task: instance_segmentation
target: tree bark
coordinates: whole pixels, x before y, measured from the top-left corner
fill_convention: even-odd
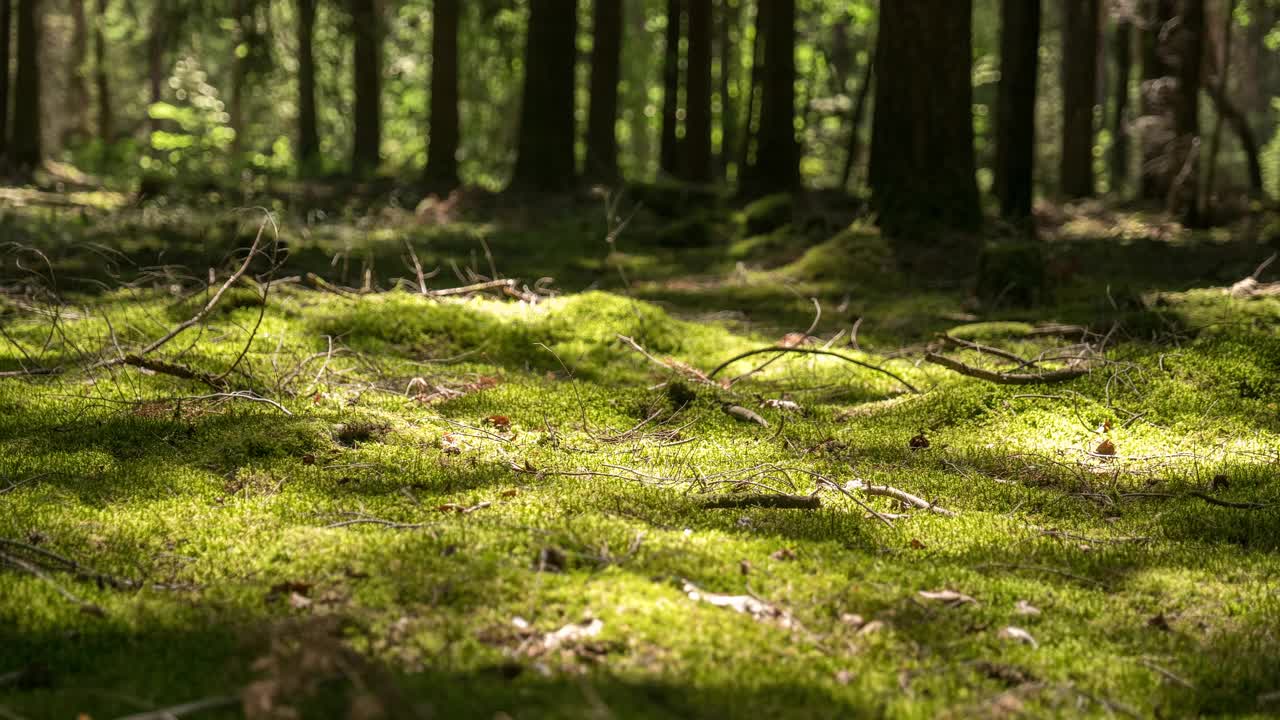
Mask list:
[[[1172,188],[1171,209],[1182,208],[1183,223],[1191,227],[1199,227],[1204,219],[1200,211],[1199,192],[1200,179],[1199,174],[1200,161],[1198,149],[1200,136],[1199,97],[1202,85],[1205,14],[1204,0],[1182,0],[1178,36],[1178,93],[1174,116],[1176,136],[1176,166],[1182,177],[1175,180],[1181,187]]]
[[[427,184],[434,190],[449,191],[459,184],[457,155],[460,142],[459,93],[459,30],[461,10],[460,0],[435,0],[433,4],[430,129],[426,175]]]
[[[575,136],[574,108],[577,17],[577,0],[530,0],[530,9],[524,83],[517,147],[517,158],[511,185],[519,190],[558,191],[570,189],[576,182],[574,146]]]
[[[738,72],[740,60],[737,56],[738,50],[733,40],[733,36],[740,19],[741,5],[732,3],[728,0],[720,0],[720,12],[718,24],[719,80],[721,138],[717,163],[718,178],[727,181],[729,168],[734,160],[738,134],[737,92],[738,86]]]
[[[97,136],[104,145],[114,142],[114,120],[111,93],[106,58],[106,45],[104,27],[106,22],[109,0],[98,0],[94,28],[94,81],[97,98]],[[0,0],[6,4],[8,0]]]
[[[380,164],[381,121],[382,30],[380,12],[381,0],[349,0],[355,38],[353,58],[355,93],[354,137],[352,161],[352,172],[357,177],[367,177],[375,172]]]
[[[305,178],[319,170],[320,160],[320,150],[317,123],[316,90],[316,71],[314,51],[314,32],[318,0],[298,0],[298,80],[298,137],[297,154],[299,171]]]
[[[1112,133],[1109,173],[1111,193],[1118,195],[1123,193],[1129,181],[1129,120],[1128,115],[1133,59],[1133,23],[1129,17],[1123,16],[1117,19],[1112,38],[1114,55],[1116,60],[1116,76],[1113,100]]]
[[[1093,151],[1095,130],[1094,119],[1098,84],[1097,59],[1099,44],[1100,0],[1063,0],[1064,16],[1062,34],[1063,55],[1062,76],[1063,98],[1063,120],[1061,145],[1060,190],[1068,199],[1092,197],[1094,193]]]
[[[660,145],[660,172],[668,176],[675,176],[679,174],[680,143],[678,138],[680,70],[679,64],[680,56],[679,47],[681,35],[681,20],[683,13],[682,0],[667,0],[663,71],[663,96],[662,123]]]
[[[740,190],[746,197],[757,197],[773,193],[798,190],[800,186],[799,149],[795,134],[795,30],[796,8],[795,0],[770,0],[768,13],[759,15],[757,31],[762,36],[764,45],[760,116],[754,161],[747,166],[740,182]]]
[[[29,176],[42,160],[41,135],[39,46],[41,41],[42,14],[39,0],[17,0],[17,64],[14,89],[15,106],[13,116],[12,145],[10,149],[10,155],[13,166],[21,176]]]
[[[1236,0],[1227,0],[1223,21],[1223,29],[1221,53],[1221,60],[1217,70],[1217,77],[1209,82],[1215,86],[1216,92],[1211,94],[1225,98],[1228,84],[1231,61],[1232,33]],[[1224,115],[1220,110],[1216,116],[1211,136],[1206,179],[1201,200],[1201,212],[1207,214],[1215,194],[1218,158],[1221,145],[1221,139],[1224,122]]]
[[[1142,34],[1142,83],[1141,104],[1142,120],[1140,140],[1142,161],[1140,195],[1144,200],[1163,202],[1167,195],[1173,173],[1170,145],[1174,136],[1172,110],[1175,81],[1171,78],[1172,70],[1168,57],[1168,37],[1176,24],[1172,22],[1176,14],[1175,0],[1144,0],[1144,28]]]
[[[248,53],[242,54],[239,47],[249,42],[249,25],[252,13],[251,0],[234,0],[232,5],[235,27],[234,43],[232,49],[231,88],[227,106],[230,126],[235,132],[231,150],[234,155],[238,155],[242,149],[244,130],[244,94],[248,71]]]
[[[688,50],[686,72],[686,106],[683,175],[684,179],[696,183],[710,182],[712,178],[712,66],[713,24],[711,0],[692,0],[688,7]]]
[[[593,11],[593,42],[591,60],[590,100],[587,135],[587,151],[585,163],[585,173],[590,179],[603,182],[612,182],[618,179],[618,145],[617,140],[618,90],[621,73],[621,54],[624,11],[622,0],[595,0]]]
[[[159,4],[154,4],[149,21],[150,26],[147,41],[148,79],[149,83],[149,103],[153,105],[162,102],[167,72],[166,61],[166,54],[169,47],[169,27],[171,20],[165,7]],[[149,123],[152,130],[160,129],[161,122],[153,118]]]
[[[88,111],[91,105],[87,79],[85,74],[89,48],[89,29],[84,0],[69,0],[68,7],[72,21],[72,31],[69,62],[67,67],[70,122],[66,129],[82,141],[90,136]]]
[[[10,90],[11,68],[11,49],[10,45],[12,28],[12,0],[0,0],[0,173],[4,172],[8,163],[9,114],[8,101]]]
[[[759,30],[766,23],[770,4],[766,3],[756,5],[755,29],[753,33],[752,56],[745,107],[745,114],[742,125],[742,135],[739,151],[738,174],[740,179],[752,162],[755,138],[758,128],[760,98],[764,67],[764,40]]]
[[[876,64],[877,76],[869,178],[882,229],[891,236],[903,234],[919,226],[947,226],[963,230],[976,229],[981,223],[973,140],[971,62],[972,0],[913,0],[909,2],[890,2],[881,4]]]
[[[849,122],[849,136],[846,155],[841,174],[840,190],[847,189],[852,176],[854,166],[857,162],[861,149],[860,131],[865,115],[866,102],[869,96],[869,91],[874,81],[875,51],[873,50],[869,55],[856,98],[852,107]]]
[[[1035,142],[1035,109],[1037,90],[1041,0],[1003,0],[1001,34],[1001,77],[998,89],[996,113],[996,161],[994,171],[994,191],[1000,201],[1002,218],[1020,220],[1030,217],[1032,209]]]

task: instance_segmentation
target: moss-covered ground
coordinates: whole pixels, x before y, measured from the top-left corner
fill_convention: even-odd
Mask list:
[[[146,356],[216,377],[218,386],[120,362],[194,315],[235,267],[231,252],[253,242],[261,215],[175,207],[58,206],[7,199],[3,291],[0,301],[0,652],[0,718],[110,718],[196,702],[175,717],[501,718],[1267,716],[1280,707],[1280,298],[1233,299],[1219,289],[1248,274],[1271,250],[1232,234],[1194,236],[1133,217],[1075,217],[1047,228],[1052,299],[1032,309],[968,301],[965,271],[911,272],[873,230],[825,217],[715,216],[696,229],[644,212],[615,236],[596,207],[484,208],[437,226],[393,209],[324,216],[284,207],[276,216],[287,255],[264,302],[259,284],[240,281],[194,326]],[[1049,322],[1089,326],[1092,372],[1062,384],[998,385],[921,361],[939,331],[1028,356],[1085,354],[1075,339],[1027,332]],[[439,300],[415,293],[406,245],[442,289],[498,273],[561,291],[533,302],[488,293]],[[810,327],[808,343],[893,372],[921,393],[875,371],[823,355],[755,356],[704,382],[699,375],[742,352],[775,344]],[[820,509],[706,508],[708,499],[752,493],[818,494]],[[854,481],[895,486],[955,513],[947,516],[839,487]],[[1003,359],[949,348],[948,356],[991,370],[1009,370]],[[725,412],[728,404],[758,412],[767,428]],[[339,290],[314,288],[309,271]]]

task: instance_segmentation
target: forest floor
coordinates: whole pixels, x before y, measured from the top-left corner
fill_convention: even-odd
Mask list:
[[[1054,295],[1029,308],[975,306],[964,269],[904,273],[891,245],[862,225],[779,204],[690,220],[644,212],[608,222],[594,204],[507,209],[279,213],[261,235],[262,213],[129,204],[109,195],[38,195],[5,193],[0,336],[0,717],[676,718],[1271,715],[1280,700],[1280,294],[1225,292],[1274,250],[1237,232],[1192,235],[1135,214],[1080,207],[1043,216]],[[925,360],[928,352],[989,374],[1078,373],[1067,381],[1002,384]],[[421,294],[409,247],[435,291],[517,276],[510,286],[441,297]],[[718,367],[745,351],[782,347],[835,353],[764,352]],[[260,252],[244,276],[235,273],[256,238]],[[904,505],[885,485],[922,501]]]

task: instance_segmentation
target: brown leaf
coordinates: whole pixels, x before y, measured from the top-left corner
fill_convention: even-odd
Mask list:
[[[1033,648],[1038,647],[1037,641],[1024,629],[1013,626],[1007,626],[998,631],[997,636],[1002,639],[1011,640],[1032,646]]]
[[[296,592],[289,593],[288,602],[291,607],[295,609],[304,609],[312,605],[312,600],[306,596]]]
[[[1116,453],[1116,447],[1110,438],[1104,438],[1097,446],[1095,449],[1095,454],[1106,456],[1114,456]]]
[[[785,610],[748,595],[724,595],[705,592],[686,580],[683,584],[683,589],[690,599],[720,607],[728,608],[740,613],[751,615],[755,620],[772,622],[784,628],[791,628],[799,625],[794,618]]]
[[[779,561],[790,561],[796,559],[796,553],[792,550],[788,548],[783,548],[776,551],[770,555],[771,559]]]
[[[484,419],[486,423],[500,430],[505,431],[510,429],[511,421],[509,417],[504,415],[493,415]]]
[[[847,685],[853,680],[853,675],[851,671],[847,670],[840,670],[835,673],[835,681],[841,685]]]
[[[809,336],[805,333],[793,332],[785,335],[780,339],[777,345],[784,348],[796,348],[808,344],[810,340]]]
[[[445,433],[440,440],[440,448],[445,454],[454,455],[462,454],[461,453],[465,447],[465,443],[461,436],[450,433]]]
[[[315,455],[310,453],[303,455],[301,459],[303,465],[308,465],[306,466],[314,465],[316,461]]]
[[[910,547],[916,550],[922,550],[927,548],[926,544],[917,538],[912,537],[910,541]]]
[[[855,613],[843,613],[840,617],[840,623],[856,628],[860,628],[866,624],[863,616]]]
[[[740,573],[745,576],[751,573],[752,567],[751,563],[747,560],[744,559],[739,562],[739,567]]]
[[[909,442],[909,447],[913,450],[925,449],[930,447],[930,442],[927,436],[923,433],[919,433],[911,438]]]
[[[501,493],[501,497],[505,498],[509,498],[517,496],[519,494],[519,490],[515,488],[512,488],[505,490]]]

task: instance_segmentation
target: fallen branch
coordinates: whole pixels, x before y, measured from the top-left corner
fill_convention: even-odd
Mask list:
[[[1023,366],[1031,364],[1031,362],[1014,353],[1002,349],[973,342],[943,333],[939,337],[944,343],[956,347],[973,350],[982,354],[988,354],[1010,360]]]
[[[185,365],[161,360],[148,358],[135,354],[131,354],[123,357],[119,362],[123,364],[147,370],[152,372],[189,380],[196,380],[215,390],[222,391],[226,389],[226,385],[218,378]]]
[[[735,356],[722,363],[708,374],[708,378],[713,378],[720,372],[733,363],[754,355],[770,353],[790,353],[829,356],[837,358],[858,366],[883,374],[893,379],[908,389],[911,393],[919,393],[918,389],[893,372],[847,356],[833,351],[811,348],[789,348],[776,346],[748,351]]]
[[[733,509],[756,508],[779,509],[798,509],[815,510],[821,508],[821,501],[818,496],[806,495],[787,495],[751,494],[750,495],[724,496],[708,499],[702,502],[701,506],[705,509]]]
[[[468,294],[485,290],[503,288],[516,289],[517,281],[513,279],[500,279],[498,280],[492,280],[459,287],[428,291],[423,294],[429,297],[442,297]]]
[[[1083,376],[1091,372],[1091,368],[1071,368],[1032,374],[1024,373],[1004,373],[987,370],[963,363],[933,352],[925,354],[925,361],[945,367],[962,375],[976,378],[999,384],[1020,385],[1061,382]]]
[[[894,499],[906,505],[926,510],[942,516],[955,517],[957,513],[938,506],[917,496],[887,485],[874,485],[862,480],[854,479],[845,484],[845,488],[861,491],[867,495],[887,497]]]
[[[1237,509],[1264,509],[1272,506],[1274,503],[1240,502],[1236,502],[1221,500],[1197,491],[1187,492],[1188,496],[1196,498],[1215,506]]]

